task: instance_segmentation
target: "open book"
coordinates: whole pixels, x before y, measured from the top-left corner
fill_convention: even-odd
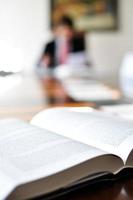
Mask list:
[[[14,119],[0,120],[0,200],[8,199],[13,200],[22,199],[26,199],[43,195],[48,195],[61,189],[64,190],[66,189],[101,176],[106,173],[118,174],[123,168],[132,168],[133,164],[133,157],[132,153],[133,145],[133,122],[121,119],[108,115],[105,113],[89,110],[81,109],[77,110],[73,108],[55,108],[53,109],[49,109],[40,113],[34,117],[30,124],[27,123],[20,120]]]

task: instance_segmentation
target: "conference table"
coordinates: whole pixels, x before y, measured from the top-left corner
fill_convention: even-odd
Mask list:
[[[30,121],[36,114],[42,110],[53,107],[65,106],[66,107],[95,107],[97,104],[90,102],[76,102],[68,95],[60,81],[53,78],[48,78],[39,80],[38,78],[33,75],[29,76],[25,75],[13,75],[15,76],[0,79],[0,119],[7,118],[19,118],[23,120]],[[130,175],[124,176],[117,180],[89,185],[83,188],[77,190],[69,194],[56,198],[63,200],[129,200],[133,199],[133,174],[131,173]],[[45,199],[43,196],[40,200]]]

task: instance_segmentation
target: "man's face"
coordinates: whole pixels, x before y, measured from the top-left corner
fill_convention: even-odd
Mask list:
[[[61,25],[57,27],[56,30],[56,36],[59,37],[63,38],[68,39],[68,40],[72,38],[73,34],[73,29],[70,27],[66,25]]]

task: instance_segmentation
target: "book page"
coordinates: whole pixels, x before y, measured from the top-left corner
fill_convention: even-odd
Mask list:
[[[96,111],[81,112],[74,112],[73,110],[66,108],[58,108],[56,109],[50,109],[43,112],[39,114],[34,118],[33,117],[32,123],[40,127],[44,127],[49,130],[54,131],[59,134],[77,140],[86,144],[91,145],[93,146],[115,154],[121,157],[124,161],[125,162],[129,154],[133,147],[133,125],[132,121],[123,120],[123,119],[115,117],[105,113]]]
[[[49,176],[57,173],[81,163],[85,161],[101,155],[106,155],[106,152],[81,143],[80,142],[76,142],[72,140],[46,130],[35,127],[24,122],[20,120],[1,120],[0,123],[0,171],[11,179],[15,180],[18,185],[27,182],[33,181],[40,178]]]
[[[115,115],[122,117],[126,119],[128,119],[133,120],[133,104],[123,104],[121,105],[115,105],[105,106],[101,106],[101,110]]]
[[[7,177],[5,173],[4,175],[4,173],[0,171],[0,200],[5,200],[11,192],[12,192],[16,185],[15,181],[8,176]],[[1,159],[0,161],[1,163]]]

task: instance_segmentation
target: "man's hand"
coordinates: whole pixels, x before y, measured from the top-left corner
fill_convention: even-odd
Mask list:
[[[44,55],[41,62],[41,65],[45,67],[49,67],[49,66],[51,62],[51,57],[48,55]]]

